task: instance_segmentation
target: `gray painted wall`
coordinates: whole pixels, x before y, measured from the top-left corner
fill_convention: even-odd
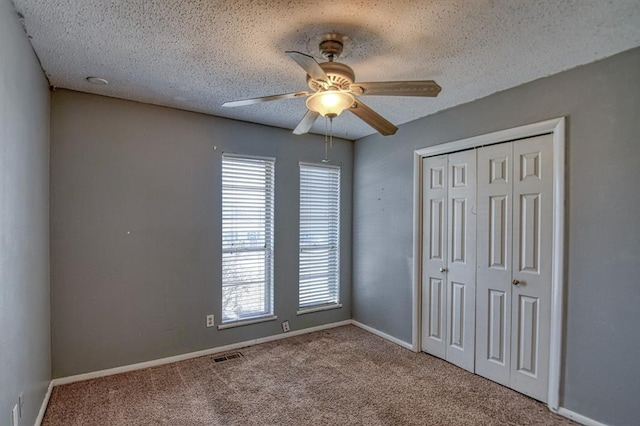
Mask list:
[[[371,136],[356,142],[354,174],[354,241],[353,318],[408,342],[412,339],[412,274],[413,150],[420,148],[562,116],[568,117],[567,144],[568,211],[566,221],[567,230],[566,331],[562,406],[611,425],[636,425],[640,414],[637,396],[640,391],[640,370],[637,358],[640,351],[640,282],[639,276],[640,254],[640,200],[638,187],[640,173],[640,48],[601,61],[527,84],[403,125],[394,138]]]
[[[289,131],[138,103],[62,90],[52,95],[52,143],[51,176],[53,377],[61,377],[146,361],[281,333],[280,321],[289,320],[292,331],[351,318],[351,224],[353,143],[338,139],[329,154],[334,163],[343,163],[342,232],[341,309],[296,316],[297,305],[298,201],[298,161],[319,162],[323,157],[323,136],[295,136]],[[221,153],[228,152],[276,158],[275,219],[275,312],[279,320],[223,330],[205,327],[205,314],[214,313],[218,323],[221,312]]]
[[[20,425],[34,424],[50,380],[49,254],[49,108],[50,94],[47,82],[9,0],[0,0],[0,263],[0,425],[12,425],[11,410],[18,401],[19,394],[24,391],[24,410]]]

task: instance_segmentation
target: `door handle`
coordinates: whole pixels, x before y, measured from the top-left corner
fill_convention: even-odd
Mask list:
[[[523,284],[520,280],[516,279],[515,278],[512,282],[513,285],[518,285],[522,283]]]
[[[448,272],[448,268],[444,267],[440,267],[442,268],[439,268],[439,270],[441,273],[445,273]]]

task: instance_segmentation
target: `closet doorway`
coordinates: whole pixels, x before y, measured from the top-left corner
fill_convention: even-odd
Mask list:
[[[561,346],[563,287],[562,283],[564,195],[564,119],[560,118],[504,131],[435,146],[415,151],[414,280],[414,350],[431,354],[544,402],[553,410],[558,408]]]

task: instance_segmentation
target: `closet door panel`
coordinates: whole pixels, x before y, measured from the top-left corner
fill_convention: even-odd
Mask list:
[[[476,150],[469,150],[448,155],[448,201],[447,236],[448,246],[447,297],[447,321],[446,360],[454,364],[473,372],[475,361],[475,287],[476,270]]]
[[[422,210],[422,286],[421,290],[422,296],[422,350],[428,353],[445,359],[447,330],[446,275],[440,270],[445,270],[447,266],[448,243],[447,238],[447,218],[448,214],[447,191],[448,181],[447,164],[447,156],[423,158],[422,179],[422,189],[423,201]]]
[[[477,149],[477,253],[475,369],[476,373],[504,385],[509,386],[511,347],[511,278],[512,234],[513,150],[513,143],[505,143]]]
[[[511,388],[544,402],[547,401],[549,365],[551,278],[553,202],[553,181],[552,138],[549,134],[514,142],[514,228],[512,302],[511,369]]]

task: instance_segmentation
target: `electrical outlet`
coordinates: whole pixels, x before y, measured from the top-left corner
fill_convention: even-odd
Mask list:
[[[206,316],[206,327],[212,327],[215,325],[214,316],[213,314]]]
[[[24,393],[20,393],[19,398],[18,404],[19,408],[19,418],[21,418],[23,417],[24,407]]]
[[[290,326],[288,321],[284,321],[283,323],[282,321],[282,328],[285,333],[290,331]]]
[[[12,419],[13,426],[19,426],[19,407],[17,403],[13,408],[12,411]]]

